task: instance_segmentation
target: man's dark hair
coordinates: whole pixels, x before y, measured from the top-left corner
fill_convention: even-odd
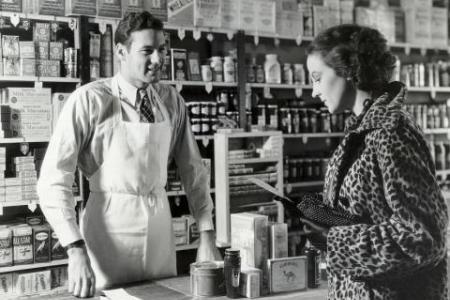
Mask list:
[[[116,44],[120,43],[125,45],[128,47],[130,44],[130,37],[133,32],[142,30],[146,29],[163,30],[163,22],[146,11],[141,12],[133,12],[127,13],[119,23],[115,33],[115,37],[114,42]]]
[[[307,49],[307,55],[317,53],[323,57],[325,63],[335,71],[337,75],[351,80],[356,88],[369,92],[376,93],[383,89],[384,85],[389,82],[395,65],[395,57],[388,49],[386,40],[378,30],[353,24],[345,24],[332,27],[320,33],[312,42]]]

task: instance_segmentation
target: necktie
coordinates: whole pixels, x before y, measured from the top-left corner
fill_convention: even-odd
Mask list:
[[[150,101],[147,93],[145,89],[139,89],[140,100],[140,118],[141,122],[146,122],[151,123],[155,122],[155,119],[154,114],[152,109],[152,105]]]

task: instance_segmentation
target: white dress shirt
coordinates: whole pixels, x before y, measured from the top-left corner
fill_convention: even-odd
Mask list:
[[[37,189],[42,210],[64,246],[82,238],[77,222],[74,208],[76,204],[72,192],[72,187],[76,165],[89,178],[101,165],[105,156],[102,140],[95,138],[97,131],[101,131],[105,121],[112,117],[112,102],[111,79],[105,79],[90,83],[79,88],[71,94],[60,115],[57,125],[49,143],[40,174]],[[190,210],[197,222],[200,231],[213,230],[212,215],[213,204],[210,195],[209,180],[206,170],[203,166],[196,141],[192,132],[184,101],[180,94],[171,86],[157,83],[152,85],[160,97],[168,112],[173,130],[169,158],[174,158],[180,173],[182,182],[186,192]],[[121,93],[121,104],[123,121],[134,122],[140,122],[139,105],[136,101],[137,89],[125,80],[121,75],[116,75]]]

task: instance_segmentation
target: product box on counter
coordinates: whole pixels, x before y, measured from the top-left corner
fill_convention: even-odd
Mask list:
[[[97,3],[97,14],[99,17],[120,18],[122,17],[122,1],[120,0],[98,0]]]
[[[0,274],[0,296],[12,296],[13,294],[13,273],[4,273]]]
[[[83,15],[95,17],[97,14],[97,1],[85,0],[65,0],[66,5],[65,6],[65,13],[70,16]]]
[[[253,267],[263,270],[262,283],[261,295],[265,295],[268,291],[267,263],[268,255],[268,217],[263,215],[248,213],[236,213],[231,215],[231,248],[241,249],[241,259],[242,265]]]
[[[271,223],[269,227],[269,257],[272,258],[282,258],[288,256],[288,228],[286,223]]]
[[[307,280],[308,269],[306,256],[298,256],[296,257],[291,257],[271,259],[267,260],[269,276],[269,281],[270,293],[292,292],[298,290],[305,290],[307,287],[308,278]]]

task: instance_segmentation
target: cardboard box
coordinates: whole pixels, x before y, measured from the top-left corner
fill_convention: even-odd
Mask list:
[[[33,58],[21,58],[19,63],[20,65],[20,76],[36,76],[36,60]]]
[[[143,5],[143,0],[122,0],[122,12],[123,16],[130,12],[141,12],[144,10]]]
[[[20,54],[20,58],[25,59],[35,59],[35,45],[33,41],[19,41]]]
[[[60,70],[61,62],[57,60],[53,60],[41,59],[37,61],[37,69],[36,67],[37,72],[37,76],[44,77],[59,77],[61,73],[61,68]]]
[[[65,0],[39,0],[38,7],[38,13],[43,15],[64,16],[65,14]],[[37,0],[33,0],[31,1],[35,1]]]
[[[276,33],[284,37],[289,37],[296,38],[303,35],[303,14],[298,5],[296,0],[277,0],[276,3]]]
[[[402,1],[402,6],[405,12],[405,27],[407,28],[406,33],[406,42],[415,44],[428,45],[431,43],[431,17],[432,5],[431,1],[427,0],[411,0],[409,1]]]
[[[122,17],[122,13],[121,0],[98,0],[97,3],[97,15],[101,17],[117,18],[121,18]]]
[[[50,42],[49,45],[49,56],[50,60],[57,60],[62,61],[64,53],[63,52],[63,43],[61,42]]]
[[[50,244],[51,240],[50,231],[50,227],[45,225],[38,225],[33,227],[34,261],[35,263],[46,262],[50,261]]]
[[[32,227],[25,224],[24,225],[20,225],[12,227],[13,233],[13,256],[15,265],[22,264],[28,264],[33,263],[33,252],[32,231]]]
[[[35,48],[36,52],[35,53],[36,59],[42,59],[47,60],[49,57],[49,42],[43,41],[37,41],[39,42],[35,42]]]
[[[240,0],[222,0],[221,2],[222,6],[221,13],[221,26],[219,27],[226,29],[231,29],[235,30],[239,29],[239,23],[240,17],[239,19],[240,11]]]
[[[9,178],[5,178],[4,181],[5,186],[20,186],[21,184],[21,178],[15,177],[11,177]]]
[[[257,6],[256,17],[256,28],[257,32],[262,32],[275,33],[276,16],[275,1],[271,0],[258,0],[256,6]]]
[[[97,14],[97,1],[85,0],[65,0],[66,3],[65,8],[66,15],[72,16],[72,15],[76,16],[77,15],[83,15],[95,17]]]
[[[33,293],[33,273],[13,273],[13,294],[17,296],[20,296],[29,295]]]
[[[149,12],[154,16],[164,22],[168,22],[168,1],[166,0],[159,0],[157,1],[143,1],[143,5],[144,9],[145,10]],[[179,2],[189,2],[190,0],[186,1],[176,1]],[[179,5],[184,5],[180,3],[179,3]]]
[[[0,296],[4,295],[5,296],[9,296],[13,295],[13,273],[4,273],[0,274]]]
[[[13,252],[12,233],[11,229],[5,226],[0,228],[0,267],[9,266],[13,265]],[[0,287],[0,295],[2,294],[1,291],[1,284]]]
[[[18,58],[12,58],[6,57],[4,58],[3,59],[3,74],[6,76],[19,76],[20,74],[20,59]]]
[[[183,81],[187,80],[187,53],[186,49],[178,49],[172,48],[171,50],[170,48],[172,63],[171,61],[172,69],[171,71],[172,75],[172,80],[176,80]]]
[[[267,267],[266,262],[268,258],[268,246],[267,235],[268,217],[262,215],[247,213],[237,213],[235,214],[231,214],[231,248],[241,249],[241,259],[242,265],[253,267],[260,269],[263,271],[261,295],[265,295],[268,291],[268,286]]]
[[[270,293],[290,292],[298,290],[305,290],[307,287],[308,278],[307,280],[307,260],[306,256],[298,256],[296,257],[291,257],[272,259],[267,260],[268,265],[270,288]]]
[[[33,41],[37,42],[38,41],[42,41],[49,42],[50,40],[50,23],[46,22],[47,23],[40,22],[36,22],[35,24],[34,22],[33,35]]]
[[[188,80],[195,81],[201,81],[200,65],[200,61],[199,54],[198,52],[191,51],[187,53],[188,67]]]
[[[288,228],[286,223],[274,223],[269,226],[269,240],[270,244],[269,249],[269,258],[282,258],[288,256]]]
[[[35,272],[31,273],[32,277],[32,293],[37,294],[50,291],[51,289],[51,272],[50,270],[47,270],[43,271]]]
[[[194,26],[201,27],[220,27],[221,23],[221,20],[220,16],[221,12],[221,1],[217,0],[194,0]],[[261,1],[263,0],[258,0]]]
[[[51,250],[50,254],[51,260],[65,259],[67,256],[66,250],[62,246],[57,235],[56,234],[52,228],[51,231]]]
[[[0,11],[6,11],[22,13],[22,0],[0,0]]]

